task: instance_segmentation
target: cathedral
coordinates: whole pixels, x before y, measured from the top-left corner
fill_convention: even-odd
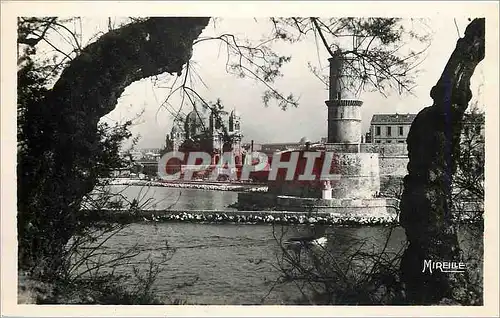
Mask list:
[[[185,152],[192,151],[200,151],[212,154],[214,159],[214,163],[218,162],[219,155],[225,152],[233,152],[237,164],[242,162],[243,150],[241,143],[242,137],[240,124],[241,120],[239,113],[234,109],[229,113],[226,111],[218,109],[213,109],[204,112],[193,110],[184,118],[179,117],[174,120],[172,129],[166,138],[166,147],[168,151],[181,151]]]

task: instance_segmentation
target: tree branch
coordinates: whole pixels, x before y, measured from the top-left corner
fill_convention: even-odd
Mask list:
[[[335,56],[334,52],[332,51],[321,30],[321,29],[316,20],[316,18],[310,18],[314,25],[325,47],[328,52],[332,57]]]

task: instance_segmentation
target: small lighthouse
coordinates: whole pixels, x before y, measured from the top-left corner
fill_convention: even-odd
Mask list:
[[[361,141],[362,128],[361,123],[361,111],[362,101],[354,98],[347,88],[346,82],[347,78],[344,72],[345,63],[350,60],[343,55],[342,50],[337,50],[332,58],[329,59],[330,69],[329,94],[329,99],[325,102],[328,108],[328,132],[327,143],[332,144],[342,144],[346,145],[346,149],[352,148],[347,145],[358,145]]]

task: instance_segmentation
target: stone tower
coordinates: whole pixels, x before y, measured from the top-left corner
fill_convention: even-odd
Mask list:
[[[326,150],[334,153],[334,165],[336,173],[342,177],[333,182],[332,193],[332,198],[370,198],[380,191],[379,164],[379,158],[378,153],[362,152],[360,147],[362,131],[361,112],[362,101],[353,96],[347,86],[348,76],[343,68],[349,60],[338,49],[329,60],[330,67],[329,100],[325,102],[328,107],[328,136]]]
[[[328,134],[327,143],[334,144],[344,144],[347,148],[351,148],[347,145],[358,145],[360,141],[362,129],[361,122],[361,107],[363,103],[361,100],[355,99],[346,86],[346,79],[343,68],[347,58],[343,56],[341,51],[337,50],[332,58],[329,59],[330,66],[329,99],[325,102],[328,108]]]

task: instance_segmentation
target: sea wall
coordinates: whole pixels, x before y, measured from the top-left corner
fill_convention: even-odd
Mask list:
[[[409,161],[407,147],[406,143],[402,144],[397,143],[393,144],[382,144],[370,143],[366,144],[360,144],[360,152],[379,153],[379,172],[381,177],[386,176],[399,176],[404,177],[407,173],[407,166]],[[381,189],[383,192],[383,182],[381,179]]]
[[[344,215],[353,215],[365,217],[372,217],[393,216],[397,214],[398,204],[398,200],[391,198],[362,198],[358,199],[348,198],[341,198],[328,200],[317,198],[305,198],[289,196],[278,196],[271,193],[251,193],[238,193],[238,197],[237,208],[242,211],[248,210],[257,211],[265,210],[284,211],[320,213],[335,214],[341,217]]]
[[[394,175],[403,176],[407,174],[408,155],[406,143],[402,144],[396,143],[390,144],[363,143],[365,144],[326,144],[325,146],[327,151],[338,153],[367,153],[378,154],[379,170],[380,176],[389,175]]]

